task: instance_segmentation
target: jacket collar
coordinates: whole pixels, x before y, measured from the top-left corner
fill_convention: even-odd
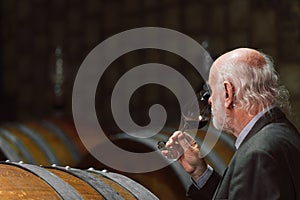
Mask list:
[[[274,107],[264,114],[255,124],[249,132],[245,139],[243,141],[240,146],[241,146],[248,140],[252,137],[260,130],[265,126],[270,123],[273,122],[277,121],[281,119],[285,118],[285,114],[277,107]]]

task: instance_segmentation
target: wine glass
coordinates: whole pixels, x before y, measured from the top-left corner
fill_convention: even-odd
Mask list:
[[[211,115],[211,108],[209,103],[208,102],[209,97],[210,99],[210,94],[208,85],[204,84],[202,88],[203,88],[197,95],[197,99],[195,99],[188,103],[185,107],[187,109],[182,109],[186,111],[186,113],[182,113],[183,123],[184,124],[180,131],[184,131],[191,130],[200,129],[206,125],[207,125],[210,119]],[[157,146],[159,150],[164,150],[166,142],[164,141],[158,141]],[[195,105],[199,106],[199,113],[195,113],[193,109]]]

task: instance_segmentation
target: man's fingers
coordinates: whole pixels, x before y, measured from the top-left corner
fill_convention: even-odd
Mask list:
[[[179,131],[174,132],[173,134],[169,139],[166,144],[166,147],[168,147],[178,144],[178,136],[183,132]]]

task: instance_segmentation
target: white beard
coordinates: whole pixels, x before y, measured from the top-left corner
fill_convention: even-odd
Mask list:
[[[226,115],[225,114],[225,112],[221,105],[220,99],[219,98],[214,102],[213,103],[211,108],[213,119],[213,124],[216,129],[221,130],[223,129],[223,122],[221,122],[222,116]]]
[[[219,98],[212,104],[211,112],[212,111],[213,124],[216,129],[223,131],[230,131],[230,123],[231,121],[229,117],[227,116],[226,111],[224,105],[223,107]]]

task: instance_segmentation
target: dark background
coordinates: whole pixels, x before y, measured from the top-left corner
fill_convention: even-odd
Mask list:
[[[40,119],[52,115],[55,110],[61,109],[66,116],[71,117],[71,98],[73,83],[77,72],[83,60],[93,48],[107,38],[115,34],[128,29],[147,26],[155,26],[173,29],[186,34],[205,46],[214,59],[225,52],[237,47],[250,47],[258,49],[272,56],[274,60],[282,82],[289,90],[291,94],[292,114],[290,118],[300,128],[300,65],[300,15],[299,0],[187,0],[183,1],[167,0],[132,0],[128,1],[92,0],[1,0],[0,11],[0,98],[1,108],[0,121],[11,121],[33,119]],[[114,62],[101,80],[96,98],[98,115],[102,124],[109,128],[115,127],[109,108],[110,94],[115,83],[122,74],[134,66],[149,62],[156,62],[173,66],[183,73],[189,79],[195,90],[199,89],[202,83],[202,78],[196,76],[191,66],[176,55],[158,50],[142,50],[126,54]],[[176,124],[179,119],[179,108],[175,97],[165,88],[153,85],[144,87],[135,93],[130,106],[133,118],[138,124],[148,124],[147,111],[150,105],[158,102],[166,106],[169,113],[168,124]],[[52,78],[55,60],[54,52],[58,45],[62,47],[63,59],[64,81],[62,86],[63,92],[63,101],[56,102],[53,92]]]

